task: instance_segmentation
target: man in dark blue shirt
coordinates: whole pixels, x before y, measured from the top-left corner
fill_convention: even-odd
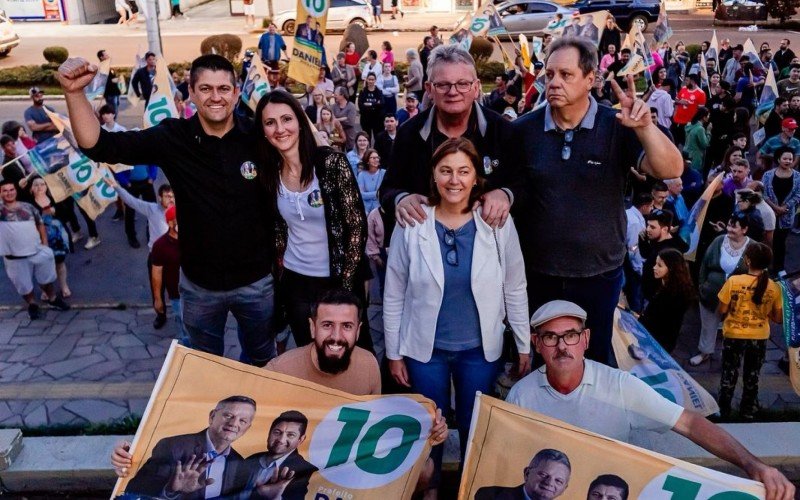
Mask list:
[[[517,155],[512,161],[521,166],[526,186],[514,206],[528,278],[529,309],[534,310],[550,300],[561,299],[575,302],[590,313],[592,334],[588,357],[603,363],[615,365],[611,344],[613,316],[622,285],[622,265],[626,250],[626,222],[623,195],[631,166],[657,178],[677,178],[682,174],[683,162],[679,151],[652,121],[649,108],[644,101],[635,97],[632,75],[628,80],[628,90],[624,92],[614,80],[611,85],[621,106],[619,111],[598,104],[590,95],[597,68],[597,50],[589,41],[578,38],[561,38],[550,45],[545,65],[547,81],[545,89],[546,105],[516,120],[507,149]]]

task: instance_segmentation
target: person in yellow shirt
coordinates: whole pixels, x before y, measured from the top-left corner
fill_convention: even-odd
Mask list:
[[[728,278],[718,295],[719,301],[718,311],[724,319],[722,328],[723,332],[722,370],[719,397],[720,414],[724,418],[729,418],[731,410],[731,403],[738,377],[739,366],[743,359],[742,375],[743,389],[739,412],[741,419],[752,420],[758,408],[758,393],[759,373],[765,359],[766,343],[770,335],[769,320],[779,324],[782,320],[782,296],[778,284],[769,279],[768,268],[772,260],[772,251],[767,245],[753,242],[744,251],[744,262],[748,269],[747,274],[733,275]]]

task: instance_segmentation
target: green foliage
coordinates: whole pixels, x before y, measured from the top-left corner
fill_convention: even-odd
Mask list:
[[[800,8],[800,0],[767,0],[766,3],[768,13],[771,17],[779,19],[781,23],[785,22],[796,14],[799,6]]]
[[[503,63],[499,61],[492,61],[478,60],[476,63],[476,68],[478,77],[481,81],[488,82],[492,82],[499,76],[505,73],[505,68]]]
[[[0,70],[0,87],[11,87],[41,85],[58,85],[55,75],[55,70],[47,65],[28,65],[24,66],[19,66]]]
[[[475,37],[473,40],[469,50],[470,53],[477,63],[479,61],[488,61],[491,57],[494,51],[494,44],[484,37]]]
[[[59,46],[52,46],[46,47],[43,51],[43,56],[46,61],[52,64],[59,65],[66,61],[69,56],[68,50],[66,48]]]
[[[105,423],[93,423],[74,425],[66,425],[62,424],[46,426],[30,427],[22,427],[23,437],[59,436],[104,435],[131,435],[135,433],[141,421],[141,416],[129,415],[122,418],[109,421]]]
[[[689,60],[691,64],[697,61],[697,57],[701,50],[701,46],[698,44],[690,44],[686,46],[686,51],[691,55]]]
[[[201,54],[217,54],[221,55],[233,63],[238,59],[241,52],[243,43],[240,37],[230,34],[223,34],[219,35],[213,35],[206,38],[201,42],[200,50]]]

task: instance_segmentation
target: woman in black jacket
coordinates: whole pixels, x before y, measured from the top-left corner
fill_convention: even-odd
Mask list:
[[[658,255],[654,269],[654,274],[659,283],[658,289],[653,297],[648,303],[640,319],[641,323],[667,352],[674,350],[684,317],[686,311],[695,294],[690,275],[688,266],[681,252],[673,248],[663,249]]]
[[[608,46],[613,44],[619,52],[621,48],[621,30],[617,25],[613,16],[609,14],[606,19],[606,25],[599,42],[598,46],[599,56],[600,58],[608,52]]]
[[[308,318],[311,305],[320,293],[331,288],[344,287],[365,300],[364,280],[369,278],[368,265],[364,260],[367,231],[363,203],[356,180],[346,156],[328,147],[317,146],[312,129],[296,99],[285,91],[275,90],[264,96],[258,105],[255,114],[261,125],[257,149],[265,186],[277,205],[276,236],[276,254],[279,282],[277,302],[285,307],[286,316],[297,345],[302,346],[311,342]],[[358,344],[371,349],[369,329],[364,313]]]

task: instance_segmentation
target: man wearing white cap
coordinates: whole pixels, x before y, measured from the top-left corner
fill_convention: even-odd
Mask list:
[[[632,374],[583,358],[589,344],[590,331],[585,326],[587,312],[572,302],[557,300],[542,305],[531,317],[532,339],[535,347],[546,363],[518,382],[510,391],[507,401],[599,434],[625,442],[630,441],[630,430],[642,429],[665,432],[671,429],[688,438],[711,453],[740,467],[753,479],[765,484],[768,499],[793,499],[795,488],[778,470],[765,464],[750,453],[728,433],[699,414],[684,408],[664,398]]]

